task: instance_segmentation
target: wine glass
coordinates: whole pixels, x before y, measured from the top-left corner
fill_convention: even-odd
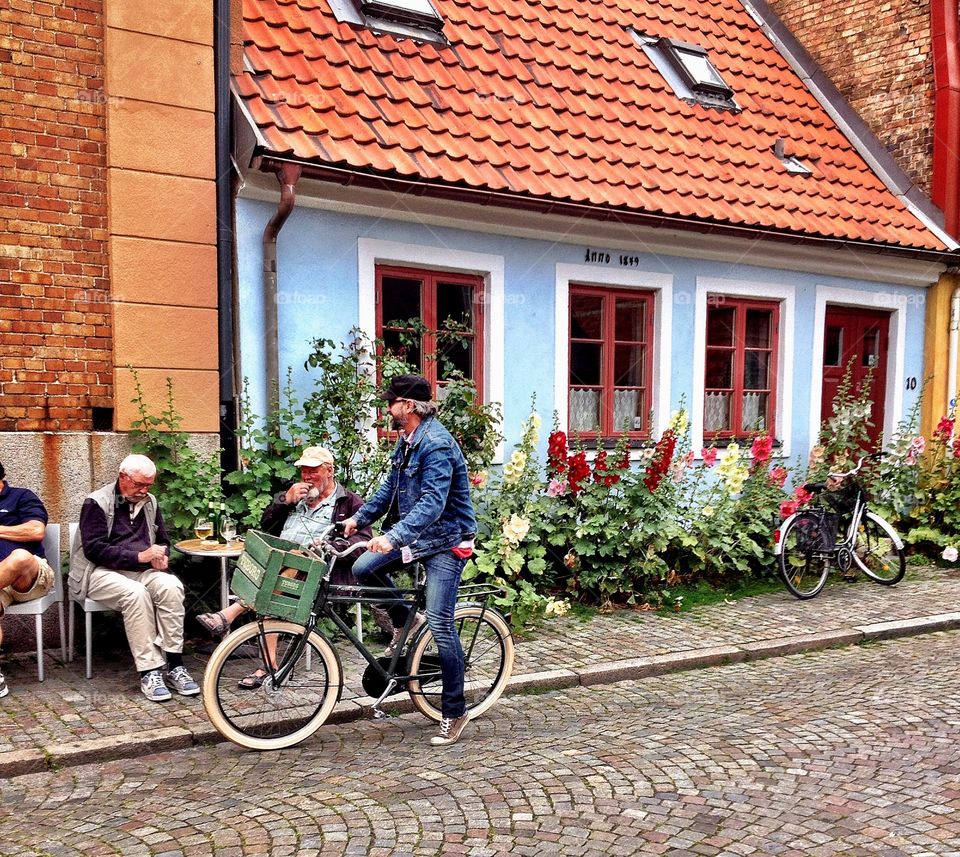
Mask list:
[[[212,519],[204,515],[200,515],[196,520],[194,526],[194,531],[197,538],[203,541],[207,541],[213,536],[214,530]]]
[[[236,537],[237,533],[236,521],[228,516],[222,519],[220,530],[220,534],[226,542],[231,542]]]

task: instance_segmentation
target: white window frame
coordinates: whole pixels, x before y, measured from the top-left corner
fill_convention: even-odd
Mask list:
[[[396,265],[477,275],[483,279],[483,299],[485,304],[484,331],[484,389],[480,391],[482,400],[486,403],[494,402],[503,404],[504,398],[504,256],[464,251],[456,248],[412,244],[362,237],[358,241],[358,328],[373,341],[376,337],[376,270],[378,265]],[[502,442],[496,450],[494,463],[502,463],[504,447]]]
[[[658,438],[668,426],[670,418],[671,391],[670,387],[671,371],[670,350],[666,347],[672,329],[673,275],[616,268],[600,268],[590,265],[557,263],[555,275],[555,361],[554,406],[561,427],[568,433],[569,341],[569,300],[571,284],[609,288],[646,290],[654,293],[654,333],[651,353],[653,360],[652,372],[654,417],[650,430],[653,439]]]
[[[884,421],[881,448],[885,447],[892,439],[903,412],[905,373],[906,300],[903,295],[888,291],[875,292],[817,285],[815,295],[814,332],[812,362],[812,379],[822,379],[825,317],[827,305],[847,307],[855,309],[870,309],[890,312],[887,358],[887,381],[885,391]],[[819,434],[822,417],[822,383],[818,385],[811,384],[809,409],[810,417],[810,447],[815,445]]]
[[[757,300],[780,302],[777,362],[775,427],[777,437],[783,444],[778,454],[783,457],[791,456],[793,375],[795,332],[795,287],[763,282],[748,282],[725,278],[697,277],[694,314],[693,397],[691,404],[691,445],[698,459],[704,446],[703,418],[705,383],[705,366],[708,295],[715,294]],[[722,456],[727,442],[723,439],[716,442]]]

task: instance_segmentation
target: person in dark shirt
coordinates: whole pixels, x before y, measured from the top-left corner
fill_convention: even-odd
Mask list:
[[[129,645],[141,677],[141,690],[150,701],[166,701],[172,697],[167,682],[182,696],[196,696],[201,690],[183,665],[184,589],[182,581],[168,570],[169,539],[156,498],[150,491],[156,477],[156,466],[144,455],[130,455],[121,462],[117,481],[101,487],[84,500],[80,516],[79,556],[71,558],[70,592],[85,595],[121,612]]]
[[[54,583],[54,573],[45,558],[42,544],[48,519],[47,511],[38,496],[28,489],[11,487],[5,480],[5,469],[0,462],[0,619],[10,603],[31,601],[49,592]],[[4,676],[0,671],[0,698],[7,695],[8,689]],[[2,642],[2,629],[0,629],[0,642]]]

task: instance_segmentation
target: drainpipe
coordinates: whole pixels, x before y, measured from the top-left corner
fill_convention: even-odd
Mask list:
[[[952,294],[950,308],[948,365],[947,398],[946,409],[949,413],[951,401],[955,400],[957,393],[958,347],[960,343],[960,287],[956,287]]]
[[[264,229],[262,242],[263,268],[264,330],[266,355],[265,359],[266,379],[268,395],[267,414],[272,415],[278,411],[280,386],[277,287],[277,258],[276,247],[278,235],[295,205],[295,187],[303,169],[298,164],[284,163],[277,169],[277,179],[281,186],[281,196],[277,211]]]
[[[234,322],[232,177],[231,158],[230,60],[231,0],[215,0],[214,13],[215,130],[217,291],[218,299],[218,345],[221,467],[225,473],[237,469],[238,455],[236,440],[236,395],[235,376],[236,372]]]
[[[960,40],[960,26],[958,22],[958,0],[931,0],[931,23],[934,76],[934,134],[932,200],[945,214],[944,228],[952,236],[957,237],[960,232]]]

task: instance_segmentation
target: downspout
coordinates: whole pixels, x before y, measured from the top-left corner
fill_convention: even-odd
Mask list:
[[[231,165],[230,52],[231,19],[230,12],[230,0],[215,0],[214,23],[216,218],[217,236],[216,240],[218,315],[219,417],[221,458],[221,468],[225,473],[237,469],[238,453],[236,442],[236,406],[233,265],[233,173]]]
[[[947,395],[946,412],[951,411],[951,402],[955,402],[957,394],[958,350],[960,346],[960,286],[953,289],[950,306],[949,337]]]
[[[932,200],[944,213],[944,228],[952,236],[957,237],[960,232],[960,41],[960,24],[958,20],[958,0],[931,0],[931,26],[934,75],[934,130]]]
[[[267,391],[267,416],[275,414],[279,408],[280,375],[279,370],[279,344],[277,286],[277,237],[295,205],[295,187],[303,169],[298,164],[284,163],[277,169],[277,178],[281,186],[281,195],[277,211],[264,229],[262,244],[265,355],[265,364]]]

